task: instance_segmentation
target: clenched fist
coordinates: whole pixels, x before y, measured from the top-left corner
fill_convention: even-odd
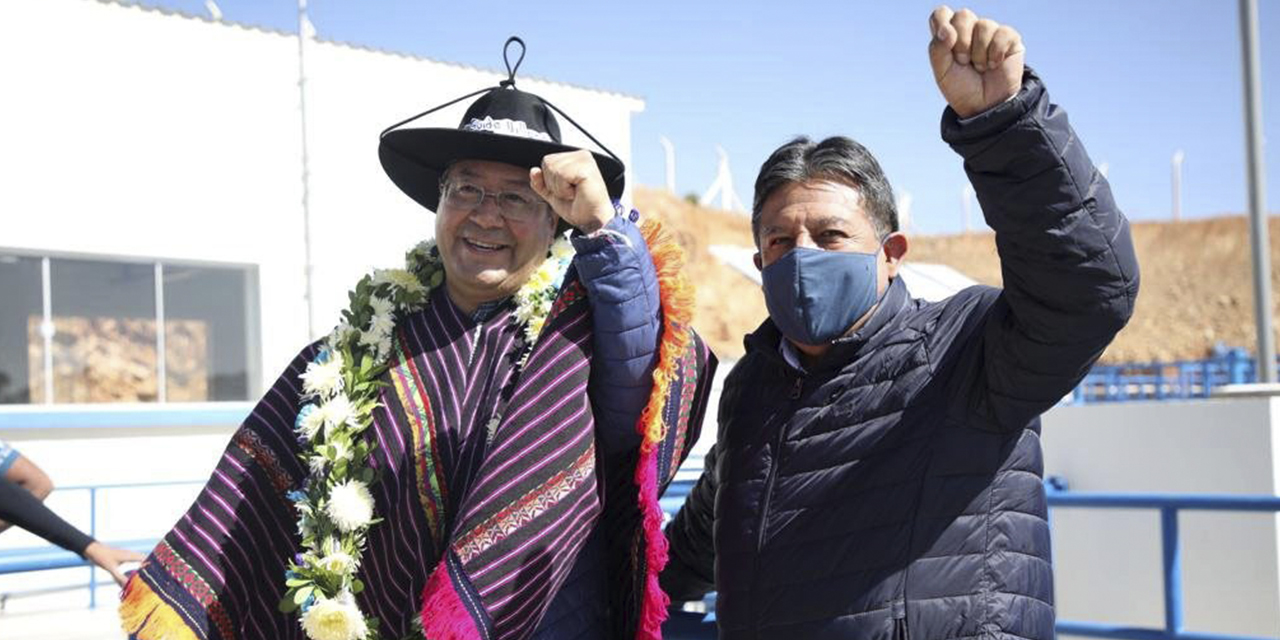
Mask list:
[[[929,21],[932,39],[928,48],[935,80],[948,103],[961,118],[972,117],[997,105],[1017,94],[1021,86],[1025,51],[1019,33],[1012,28],[978,16],[966,8],[956,12],[944,5],[934,10]]]
[[[551,205],[555,213],[571,225],[585,233],[590,233],[600,228],[614,217],[615,212],[603,178],[591,153],[585,150],[546,155],[543,159],[540,167],[530,168],[530,185],[534,191]]]

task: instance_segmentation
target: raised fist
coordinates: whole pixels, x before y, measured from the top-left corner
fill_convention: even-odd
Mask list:
[[[993,107],[1016,95],[1021,86],[1025,51],[1019,33],[1012,28],[978,16],[968,9],[955,11],[944,5],[934,10],[929,19],[931,38],[929,53],[935,80],[946,101],[961,118],[972,117]]]

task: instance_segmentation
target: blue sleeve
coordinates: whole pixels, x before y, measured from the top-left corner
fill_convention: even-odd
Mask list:
[[[20,456],[19,452],[3,441],[0,441],[0,476],[3,476]]]
[[[586,289],[592,312],[593,332],[593,360],[589,387],[599,444],[603,453],[612,453],[638,446],[641,438],[634,428],[651,392],[653,369],[656,363],[661,332],[661,310],[657,274],[647,246],[637,226],[625,216],[617,216],[600,230],[588,236],[577,235],[571,239],[576,251],[575,265]]]

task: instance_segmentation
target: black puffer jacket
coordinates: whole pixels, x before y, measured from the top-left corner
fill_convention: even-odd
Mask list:
[[[1030,69],[1016,98],[962,125],[949,108],[943,119],[943,138],[960,154],[997,241],[1005,288],[973,287],[937,304],[912,299],[895,279],[868,323],[804,373],[788,365],[779,352],[779,332],[769,320],[747,339],[747,354],[728,377],[720,408],[719,439],[689,500],[666,531],[673,548],[663,584],[675,599],[693,599],[715,587],[720,638],[940,640],[978,638],[1051,639],[1054,627],[1053,592],[1038,416],[1072,389],[1131,315],[1138,286],[1138,269],[1127,223],[1059,108],[1054,106]]]

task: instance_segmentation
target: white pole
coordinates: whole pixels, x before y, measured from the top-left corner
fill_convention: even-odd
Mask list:
[[[314,340],[316,336],[314,328],[313,274],[311,224],[311,218],[309,208],[309,167],[307,137],[305,53],[305,41],[311,37],[312,27],[306,12],[306,0],[298,0],[298,84],[300,103],[301,151],[302,175],[302,204],[304,228],[304,269],[307,335],[309,340]]]
[[[1183,150],[1176,150],[1171,159],[1171,169],[1172,173],[1171,177],[1172,187],[1172,215],[1174,221],[1180,221],[1181,217],[1182,203],[1182,192],[1181,188],[1182,166],[1185,156]]]
[[[660,136],[660,142],[664,149],[665,161],[665,168],[666,188],[671,194],[676,194],[675,179],[675,152],[674,147],[670,140],[664,136]]]
[[[719,169],[721,184],[721,209],[727,211],[731,211],[735,210],[735,205],[736,195],[733,190],[732,180],[727,153],[722,147],[717,146],[717,153],[719,157]]]
[[[205,0],[205,7],[213,21],[218,22],[222,22],[223,15],[221,10],[214,0]]]
[[[1272,305],[1269,231],[1265,208],[1265,179],[1263,145],[1261,69],[1257,20],[1258,12],[1256,0],[1239,0],[1241,26],[1247,156],[1247,177],[1253,263],[1253,276],[1257,349],[1258,381],[1264,383],[1276,383],[1276,351],[1272,323]]]

